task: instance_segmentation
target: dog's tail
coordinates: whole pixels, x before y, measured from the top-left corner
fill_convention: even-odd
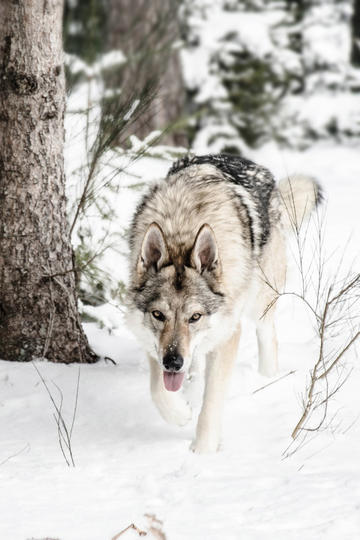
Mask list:
[[[322,201],[323,197],[321,187],[314,178],[307,176],[298,174],[294,174],[281,180],[278,185],[278,189],[280,194],[281,216],[282,221],[285,227],[291,228],[298,231],[303,223],[308,217],[317,205]]]

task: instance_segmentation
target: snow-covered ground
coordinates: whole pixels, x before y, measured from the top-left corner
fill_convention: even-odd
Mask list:
[[[358,358],[353,348],[346,358],[346,365],[354,368],[348,381],[333,399],[332,409],[337,415],[331,429],[314,435],[291,457],[283,457],[291,441],[290,434],[301,413],[301,397],[309,369],[315,360],[316,342],[309,318],[297,303],[283,302],[279,305],[280,375],[296,372],[255,393],[253,392],[270,382],[256,373],[256,352],[253,329],[246,326],[225,409],[223,448],[217,455],[200,456],[190,453],[189,448],[196,420],[184,428],[171,427],[163,422],[151,402],[148,385],[148,370],[144,354],[122,323],[121,310],[108,311],[115,329],[111,334],[92,325],[86,325],[87,334],[95,351],[116,361],[117,365],[105,360],[93,365],[81,366],[78,404],[72,440],[75,468],[67,466],[60,450],[53,406],[34,366],[30,364],[0,362],[0,540],[52,539],[67,540],[110,540],[132,522],[148,533],[148,538],[165,538],[151,531],[147,514],[153,514],[161,521],[166,540],[279,540],[357,540],[360,536],[360,370]],[[360,238],[359,213],[360,189],[360,164],[357,150],[326,145],[313,148],[301,154],[286,152],[269,145],[250,157],[271,168],[277,177],[296,171],[314,174],[322,183],[329,199],[326,224],[328,250],[343,248],[352,233],[346,255],[349,262],[357,255]],[[37,362],[37,366],[58,403],[62,392],[64,418],[70,427],[75,399],[79,367]],[[139,194],[124,196],[122,228],[127,225]],[[154,159],[154,176],[168,167]],[[137,532],[129,529],[121,538],[137,538]]]

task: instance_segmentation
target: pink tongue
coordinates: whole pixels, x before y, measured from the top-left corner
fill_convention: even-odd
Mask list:
[[[179,390],[183,382],[184,377],[184,373],[170,372],[165,372],[164,370],[163,374],[164,378],[164,382],[166,390],[175,392]]]

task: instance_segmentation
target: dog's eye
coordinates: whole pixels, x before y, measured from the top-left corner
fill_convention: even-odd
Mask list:
[[[202,315],[199,313],[194,313],[189,320],[189,323],[193,323],[198,321],[201,317]]]
[[[163,322],[164,320],[165,322],[165,317],[163,313],[158,310],[153,310],[152,313],[153,317],[158,320]]]

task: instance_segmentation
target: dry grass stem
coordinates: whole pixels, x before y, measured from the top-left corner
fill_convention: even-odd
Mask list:
[[[52,382],[59,393],[60,399],[59,405],[57,404],[53,395],[39,368],[36,365],[34,361],[31,362],[46,390],[52,404],[55,410],[53,416],[56,422],[59,446],[62,454],[67,465],[75,467],[75,462],[72,447],[72,437],[78,405],[79,390],[80,384],[80,367],[79,365],[75,394],[75,399],[71,421],[69,428],[63,414],[63,395],[62,391],[57,384]]]

